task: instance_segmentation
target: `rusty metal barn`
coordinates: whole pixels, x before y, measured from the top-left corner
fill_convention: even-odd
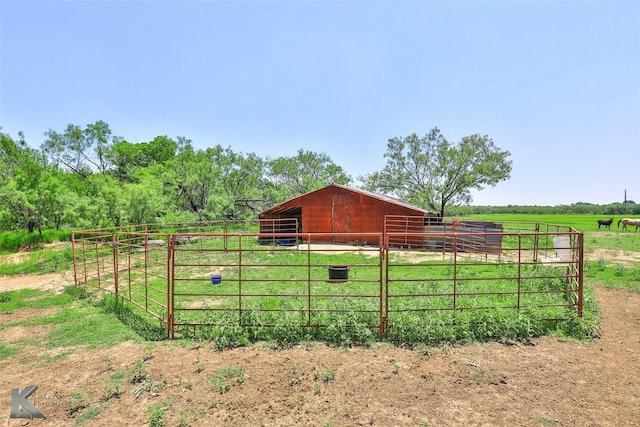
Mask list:
[[[260,233],[265,236],[275,233],[332,233],[326,237],[332,242],[343,243],[357,243],[365,240],[364,234],[383,233],[385,229],[386,218],[392,217],[412,218],[412,224],[417,224],[412,231],[422,232],[425,224],[432,220],[439,220],[436,214],[420,207],[401,202],[395,199],[370,192],[337,184],[332,184],[289,200],[264,211],[259,216],[261,223]],[[297,220],[298,230],[291,230],[289,220]]]

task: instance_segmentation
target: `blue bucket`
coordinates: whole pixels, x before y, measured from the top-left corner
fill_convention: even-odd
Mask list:
[[[221,275],[215,275],[211,276],[212,285],[218,285],[221,283],[222,277]]]

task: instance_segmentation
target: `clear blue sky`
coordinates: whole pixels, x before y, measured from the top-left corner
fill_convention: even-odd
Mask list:
[[[159,135],[188,137],[197,149],[217,145],[265,157],[294,156],[299,148],[327,154],[353,178],[382,169],[388,138],[426,133],[435,126],[453,143],[470,134],[488,135],[500,149],[511,151],[513,164],[511,179],[474,195],[474,205],[564,205],[581,201],[602,204],[623,201],[625,188],[629,199],[640,201],[640,1],[501,1],[497,2],[373,1],[14,1],[0,0],[0,127],[15,139],[22,129],[30,146],[40,147],[49,128],[62,133],[69,123],[81,126],[103,119],[115,134],[131,142],[146,142]]]

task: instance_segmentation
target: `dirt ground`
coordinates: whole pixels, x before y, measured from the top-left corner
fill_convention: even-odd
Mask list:
[[[122,343],[114,347],[91,349],[77,348],[47,349],[37,343],[51,328],[41,325],[36,327],[16,326],[0,331],[0,344],[30,338],[33,343],[20,355],[0,361],[0,426],[116,426],[120,425],[307,426],[640,426],[640,294],[595,286],[601,313],[601,337],[587,342],[568,341],[556,338],[540,338],[528,343],[495,343],[435,348],[428,354],[380,345],[370,348],[336,349],[317,344],[275,351],[262,344],[216,353],[207,343],[182,344],[170,341],[148,344]],[[10,419],[11,390],[36,384],[40,388],[27,400],[44,413],[48,419]],[[62,289],[72,278],[50,275],[31,277],[0,278],[0,290],[34,287]],[[1,323],[47,314],[40,310],[28,309],[0,313]],[[101,411],[91,419],[83,420],[88,410]]]

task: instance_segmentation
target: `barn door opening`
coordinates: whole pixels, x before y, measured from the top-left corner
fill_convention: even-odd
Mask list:
[[[332,225],[333,233],[350,233],[350,198],[347,196],[334,196],[332,202]],[[348,242],[348,236],[338,236],[334,235],[333,242]]]

